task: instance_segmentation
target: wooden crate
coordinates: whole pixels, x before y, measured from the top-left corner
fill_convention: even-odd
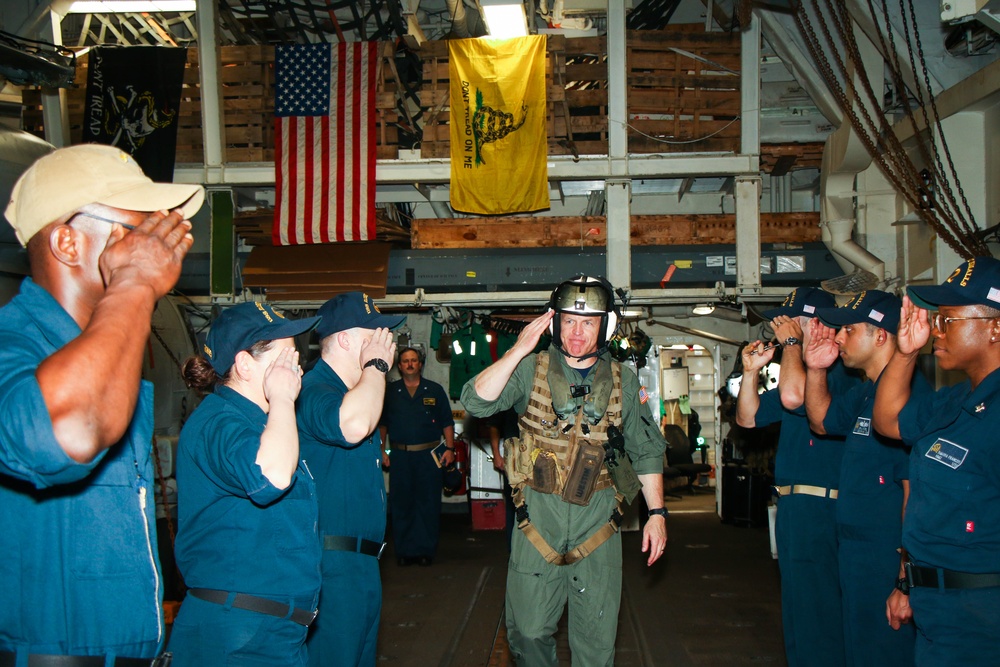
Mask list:
[[[604,38],[567,39],[559,34],[547,39],[546,83],[548,155],[581,154],[602,154],[607,152],[607,121],[606,116],[607,94],[607,74]],[[450,158],[450,117],[448,53],[448,41],[425,42],[419,53],[423,64],[423,77],[420,100],[423,117],[421,155],[425,158]]]
[[[628,31],[627,42],[628,107],[629,119],[628,146],[631,153],[661,153],[703,151],[738,151],[740,147],[740,40],[738,34],[697,32],[689,28],[665,31]],[[549,155],[608,154],[608,94],[607,43],[605,37],[567,39],[561,35],[548,37],[546,71],[548,150]],[[419,52],[424,65],[421,99],[425,122],[421,147],[423,157],[450,157],[449,124],[450,116],[447,42],[428,42]]]
[[[664,153],[698,151],[719,151],[738,152],[740,148],[740,38],[738,34],[696,32],[688,30],[665,30],[661,31],[629,31],[627,38],[629,135],[628,144],[630,153]]]
[[[780,176],[791,170],[809,168],[820,169],[825,144],[821,142],[806,142],[808,143],[761,144],[760,165],[761,171],[776,176]]]
[[[412,248],[420,249],[487,248],[491,249],[557,247],[603,247],[607,243],[605,216],[559,217],[506,216],[490,218],[452,218],[414,219],[411,224]],[[735,214],[673,214],[669,215],[632,215],[630,227],[630,242],[631,246],[674,245],[735,244]],[[821,240],[818,212],[795,213],[761,213],[761,243],[803,243]]]
[[[220,78],[224,121],[226,161],[232,163],[259,162],[274,162],[274,46],[222,46],[220,50]],[[181,96],[176,154],[176,163],[203,163],[203,137],[198,56],[197,48],[189,48]],[[376,97],[376,154],[379,159],[396,158],[398,154],[395,69],[387,64],[387,59],[395,57],[394,45],[387,42],[380,61]],[[71,143],[82,142],[82,126],[87,76],[87,55],[78,58],[74,89],[67,90]],[[22,123],[25,130],[43,138],[44,134],[40,89],[28,88],[23,91]]]

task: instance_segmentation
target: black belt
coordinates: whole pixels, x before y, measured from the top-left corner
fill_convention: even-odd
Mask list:
[[[104,656],[73,656],[30,654],[28,658],[28,667],[104,667],[106,660]],[[113,664],[117,667],[150,667],[152,659],[116,657]],[[17,654],[12,652],[0,652],[0,667],[15,667]]]
[[[374,557],[380,559],[385,546],[385,542],[377,542],[361,538],[348,536],[324,536],[324,550],[335,551],[351,551]]]
[[[938,568],[918,566],[911,563],[905,563],[905,570],[910,587],[925,587],[943,589],[975,589],[1000,586],[1000,573],[965,573]]]
[[[430,450],[436,447],[440,444],[440,441],[435,441],[431,442],[414,444],[399,444],[392,442],[390,444],[391,449],[394,449],[404,451],[417,452]]]
[[[242,593],[236,593],[231,606],[237,608],[256,612],[280,618],[287,618],[296,623],[308,627],[316,619],[317,611],[295,608],[285,604],[272,600]],[[195,597],[208,602],[223,605],[229,604],[230,592],[220,590],[193,588],[188,591]]]

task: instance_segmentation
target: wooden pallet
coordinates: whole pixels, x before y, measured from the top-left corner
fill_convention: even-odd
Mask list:
[[[262,208],[262,209],[243,211],[236,214],[234,218],[234,226],[236,234],[247,246],[274,246],[272,234],[274,223],[275,212],[273,208]],[[376,240],[390,243],[408,248],[410,244],[410,235],[409,230],[405,229],[387,216],[382,209],[377,209],[376,214]]]
[[[493,218],[452,218],[414,219],[411,224],[412,245],[413,249],[488,248],[493,249],[555,247],[604,247],[607,241],[605,216],[555,217],[506,216]],[[669,215],[632,215],[630,227],[630,242],[632,246],[673,245],[736,244],[735,214],[673,214]],[[761,213],[761,243],[803,243],[821,240],[818,212],[798,213]]]
[[[740,136],[738,75],[740,52],[739,38],[725,33],[703,33],[691,26],[665,31],[630,31],[628,37],[629,152],[634,153],[700,151],[738,151]],[[549,155],[606,154],[608,145],[608,97],[606,37],[568,38],[550,35],[546,71],[548,103],[548,151]],[[225,46],[220,49],[220,74],[224,110],[226,162],[273,162],[274,49],[270,46]],[[419,53],[424,67],[420,103],[423,126],[422,158],[449,158],[448,50],[446,41],[427,42]],[[176,162],[200,164],[203,160],[201,102],[197,48],[189,48],[180,106]],[[402,122],[397,111],[398,90],[395,45],[387,43],[381,60],[376,97],[377,158],[398,158],[398,124]],[[761,163],[763,172],[780,174],[789,169],[820,166],[822,143],[763,145]],[[81,142],[88,61],[86,53],[79,58],[74,88],[67,91],[71,142]],[[25,130],[44,137],[40,89],[30,88],[23,90],[23,124]]]
[[[220,50],[220,78],[224,119],[226,161],[232,163],[259,162],[274,162],[274,46],[222,46]],[[180,106],[176,156],[176,163],[203,163],[203,149],[200,83],[197,48],[189,48]],[[376,153],[378,159],[395,159],[398,155],[395,68],[387,62],[396,56],[394,44],[386,43],[380,62],[376,96]],[[77,58],[76,87],[67,91],[71,143],[82,142],[82,128],[87,76],[87,54]],[[23,129],[44,138],[40,88],[26,88],[23,92]]]
[[[665,153],[699,151],[738,152],[740,147],[740,66],[741,48],[739,35],[730,33],[700,33],[688,30],[666,30],[662,31],[629,31],[627,39],[629,136],[628,146],[631,153]]]
[[[781,176],[791,170],[810,168],[820,169],[825,142],[810,142],[808,143],[768,144],[761,144],[760,165],[761,171],[776,176]]]
[[[662,153],[700,151],[738,151],[740,146],[740,38],[726,33],[699,33],[689,29],[662,31],[630,31],[627,36],[627,62],[629,119],[628,148],[631,153]],[[562,36],[550,36],[547,44],[546,85],[548,109],[547,127],[549,155],[607,154],[608,148],[608,94],[607,43],[605,37],[567,39]],[[425,122],[421,147],[422,157],[445,158],[450,157],[448,52],[447,41],[425,43],[420,52],[423,65],[421,100]]]

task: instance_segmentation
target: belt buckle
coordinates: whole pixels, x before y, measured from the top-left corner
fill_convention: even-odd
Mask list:
[[[914,587],[914,582],[912,570],[912,561],[906,560],[903,565],[904,569],[904,574],[907,581],[908,585],[911,589]]]
[[[383,554],[387,544],[387,542],[383,541],[376,556],[376,560],[380,560]]]

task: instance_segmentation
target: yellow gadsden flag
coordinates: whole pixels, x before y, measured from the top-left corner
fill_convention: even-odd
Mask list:
[[[451,206],[460,212],[485,214],[505,214],[537,211],[548,208],[545,66],[546,62],[546,38],[542,35],[502,40],[474,39],[450,40],[449,45],[450,102],[451,110]]]

